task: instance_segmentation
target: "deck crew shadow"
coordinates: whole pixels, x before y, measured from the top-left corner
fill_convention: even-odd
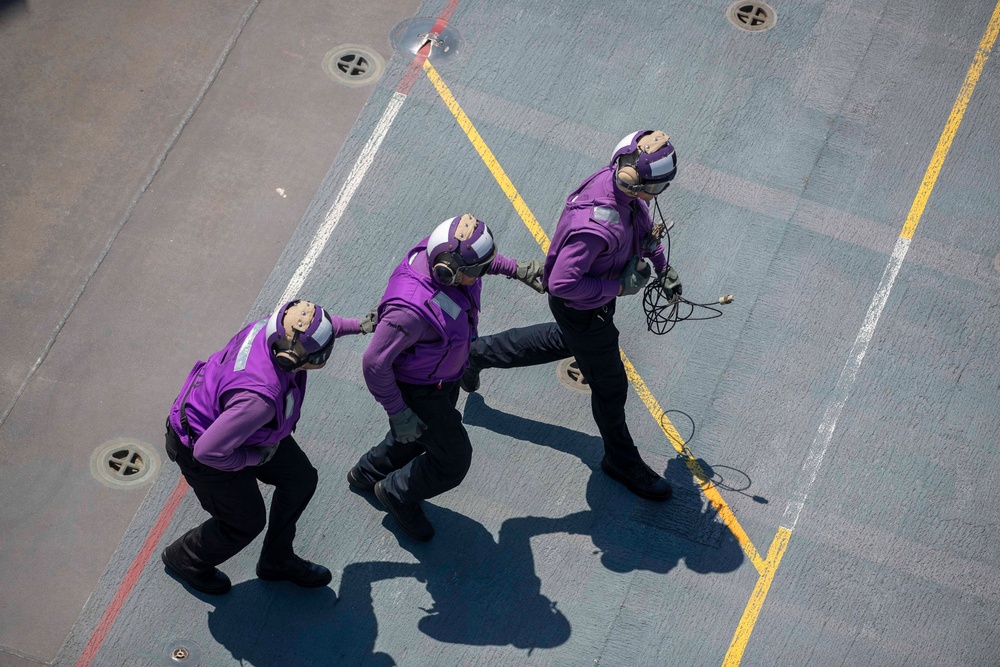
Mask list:
[[[300,589],[290,584],[265,582],[255,579],[235,584],[226,596],[211,596],[209,602],[215,604],[215,609],[208,612],[208,629],[215,640],[229,651],[235,660],[257,667],[286,667],[290,665],[349,665],[361,667],[390,667],[397,664],[390,655],[375,650],[378,628],[372,597],[372,584],[378,580],[415,577],[414,565],[388,562],[352,563],[345,568],[340,585],[340,601],[332,588]]]
[[[579,482],[586,485],[587,510],[556,518],[527,516],[507,520],[501,528],[500,543],[527,543],[531,536],[552,533],[586,534],[590,536],[603,565],[614,572],[645,570],[656,573],[666,573],[682,561],[688,569],[700,573],[735,571],[742,563],[744,555],[736,539],[718,517],[714,507],[705,500],[691,472],[680,457],[669,460],[664,476],[673,485],[673,497],[667,503],[656,503],[638,498],[602,472],[600,465],[603,449],[602,439],[559,426],[515,416],[489,407],[478,394],[469,394],[464,414],[464,423],[482,427],[500,434],[578,456],[591,470],[589,478]]]
[[[440,642],[478,646],[511,646],[521,649],[552,648],[565,643],[571,634],[570,623],[554,602],[541,593],[541,581],[535,572],[529,543],[498,542],[483,525],[461,514],[439,506],[429,505],[428,514],[446,538],[422,544],[403,537],[399,544],[419,560],[416,578],[425,584],[434,601],[417,624],[420,632]]]

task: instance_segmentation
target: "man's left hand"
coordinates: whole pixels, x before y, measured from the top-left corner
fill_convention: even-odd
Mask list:
[[[269,446],[259,447],[261,454],[261,458],[257,465],[263,465],[270,461],[274,456],[279,446],[280,442]]]
[[[618,293],[619,296],[624,296],[636,294],[643,289],[649,280],[652,272],[649,263],[636,256],[632,256],[627,263],[623,271],[619,280],[620,285]]]
[[[377,308],[373,308],[371,311],[360,319],[360,325],[361,333],[366,335],[371,333],[375,330],[377,323]]]
[[[665,272],[659,278],[664,291],[670,298],[680,297],[682,293],[682,284],[677,272],[673,267],[668,266]]]
[[[518,262],[516,272],[514,278],[524,283],[539,293],[544,293],[545,291],[542,281],[544,266],[543,261],[535,259],[526,263]]]

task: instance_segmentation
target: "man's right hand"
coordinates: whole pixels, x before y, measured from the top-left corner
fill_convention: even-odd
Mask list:
[[[402,443],[409,443],[414,441],[427,429],[427,425],[408,407],[398,413],[389,416],[390,428],[390,432],[395,440]]]
[[[261,453],[261,458],[257,465],[259,466],[265,464],[271,460],[275,454],[281,442],[268,446],[260,447],[259,449]]]
[[[638,293],[646,284],[649,280],[651,275],[651,268],[648,263],[636,256],[632,256],[629,260],[620,278],[620,284],[619,295],[630,295]]]

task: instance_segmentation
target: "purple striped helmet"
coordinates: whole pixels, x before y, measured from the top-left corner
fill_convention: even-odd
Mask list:
[[[496,246],[491,232],[485,223],[470,214],[464,214],[444,221],[435,228],[427,241],[427,255],[434,275],[442,284],[451,285],[456,283],[460,273],[473,278],[481,277],[485,273],[496,254]]]
[[[266,328],[267,344],[274,354],[275,363],[284,370],[293,370],[305,364],[321,365],[329,358],[334,342],[334,334],[330,316],[319,306],[306,300],[294,300],[282,304],[269,319]]]
[[[676,153],[668,135],[661,131],[645,130],[631,133],[623,138],[616,147],[610,164],[615,170],[616,183],[624,190],[634,196],[641,192],[656,195],[664,191],[677,174],[677,164]]]

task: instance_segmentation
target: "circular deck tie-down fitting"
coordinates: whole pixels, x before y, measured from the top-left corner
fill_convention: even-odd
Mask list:
[[[119,438],[109,441],[98,447],[91,456],[91,471],[95,478],[106,485],[115,488],[131,488],[145,483],[153,479],[160,465],[158,456],[148,444],[130,439]]]
[[[726,13],[727,19],[737,28],[744,31],[757,32],[768,30],[774,26],[777,18],[775,10],[767,3],[756,0],[739,0],[728,7]]]
[[[184,639],[171,641],[165,648],[163,665],[171,667],[199,667],[201,663],[202,652],[199,646],[193,641]]]
[[[416,55],[421,47],[430,42],[431,46],[429,58],[433,62],[443,62],[455,58],[461,50],[463,41],[458,29],[446,23],[438,24],[437,18],[419,17],[400,22],[394,27],[390,34],[390,42],[394,51]],[[436,25],[444,25],[437,30],[434,29]]]
[[[362,86],[378,81],[385,69],[385,62],[381,55],[363,46],[351,44],[346,44],[328,52],[324,58],[323,63],[324,71],[335,81],[350,86]]]
[[[556,369],[556,375],[562,385],[571,390],[578,393],[589,394],[591,393],[588,382],[584,377],[575,358],[571,357],[559,362]]]

